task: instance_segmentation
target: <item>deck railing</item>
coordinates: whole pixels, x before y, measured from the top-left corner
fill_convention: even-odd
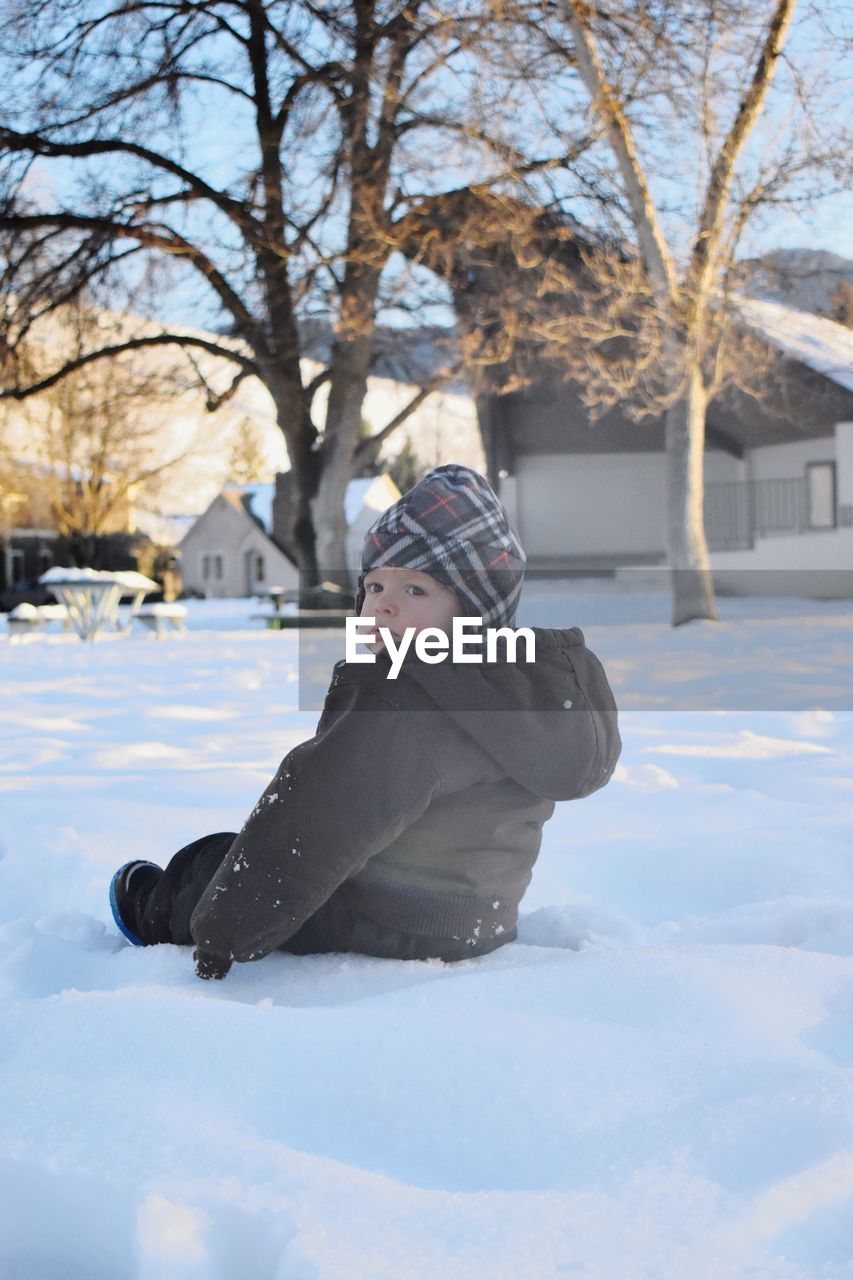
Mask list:
[[[713,482],[705,486],[705,529],[709,548],[713,550],[729,550],[751,548],[756,537],[801,533],[808,529],[807,489],[804,477],[747,481]]]

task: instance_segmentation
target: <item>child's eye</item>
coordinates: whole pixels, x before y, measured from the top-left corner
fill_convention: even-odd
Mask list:
[[[365,592],[375,594],[382,590],[381,583],[374,581],[365,584]]]
[[[414,593],[420,595],[427,595],[423,588],[415,584],[410,584],[410,590]]]

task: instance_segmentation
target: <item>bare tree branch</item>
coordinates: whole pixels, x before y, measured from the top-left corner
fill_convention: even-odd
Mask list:
[[[36,133],[19,133],[6,127],[0,127],[0,150],[25,152],[33,156],[79,158],[117,154],[134,156],[152,166],[179,178],[186,183],[194,198],[208,199],[241,229],[251,227],[257,234],[261,230],[245,202],[237,200],[211,186],[200,177],[168,157],[150,149],[131,142],[117,139],[95,139],[74,143],[55,142]]]
[[[36,214],[6,214],[2,219],[2,225],[12,233],[51,227],[61,230],[78,230],[95,232],[104,239],[132,239],[149,248],[157,248],[192,265],[209,283],[248,339],[254,342],[258,335],[256,322],[238,294],[207,255],[195,244],[171,229],[124,222],[108,217],[86,215],[58,210]]]
[[[702,296],[711,283],[726,205],[737,161],[762,109],[792,18],[796,0],[779,0],[767,26],[766,37],[749,86],[727,136],[719,149],[710,174],[704,206],[700,216],[698,232],[693,249],[687,284],[694,297]]]
[[[450,366],[440,371],[432,378],[418,389],[416,393],[398,413],[379,431],[361,440],[356,449],[356,461],[359,466],[375,461],[382,446],[391,435],[410,418],[429,396],[441,386],[452,380],[464,366],[461,359]]]
[[[613,90],[604,71],[591,29],[589,6],[582,0],[561,0],[572,37],[579,68],[593,104],[603,122],[621,174],[645,265],[653,285],[661,299],[674,300],[676,288],[674,268],[639,157],[631,128],[623,107]]]
[[[180,349],[195,348],[242,366],[241,378],[258,374],[258,367],[254,362],[234,351],[209,340],[192,335],[163,333],[158,335],[132,338],[122,342],[103,346],[67,361],[60,369],[29,384],[23,388],[9,387],[0,388],[0,399],[24,400],[50,389],[70,375],[95,362],[108,361],[126,352],[154,347],[173,346]]]

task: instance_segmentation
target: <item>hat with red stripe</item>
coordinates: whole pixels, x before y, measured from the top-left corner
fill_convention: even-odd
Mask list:
[[[365,536],[355,613],[360,614],[365,595],[363,580],[366,573],[381,566],[421,570],[456,592],[472,616],[480,616],[485,627],[513,626],[520,595],[526,558],[518,536],[505,509],[484,477],[471,469],[451,463],[433,470],[382,514]]]

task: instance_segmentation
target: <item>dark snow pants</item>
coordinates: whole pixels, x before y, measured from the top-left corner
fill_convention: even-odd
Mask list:
[[[354,911],[345,883],[282,945],[281,950],[300,955],[336,952],[353,952],[377,957],[410,960],[437,958],[453,961],[472,957],[472,948],[457,940],[439,939],[410,934],[381,925]],[[193,946],[189,923],[194,909],[236,836],[234,832],[221,832],[202,837],[178,851],[169,862],[155,886],[134,903],[134,920],[129,922],[144,945],[169,943]]]

